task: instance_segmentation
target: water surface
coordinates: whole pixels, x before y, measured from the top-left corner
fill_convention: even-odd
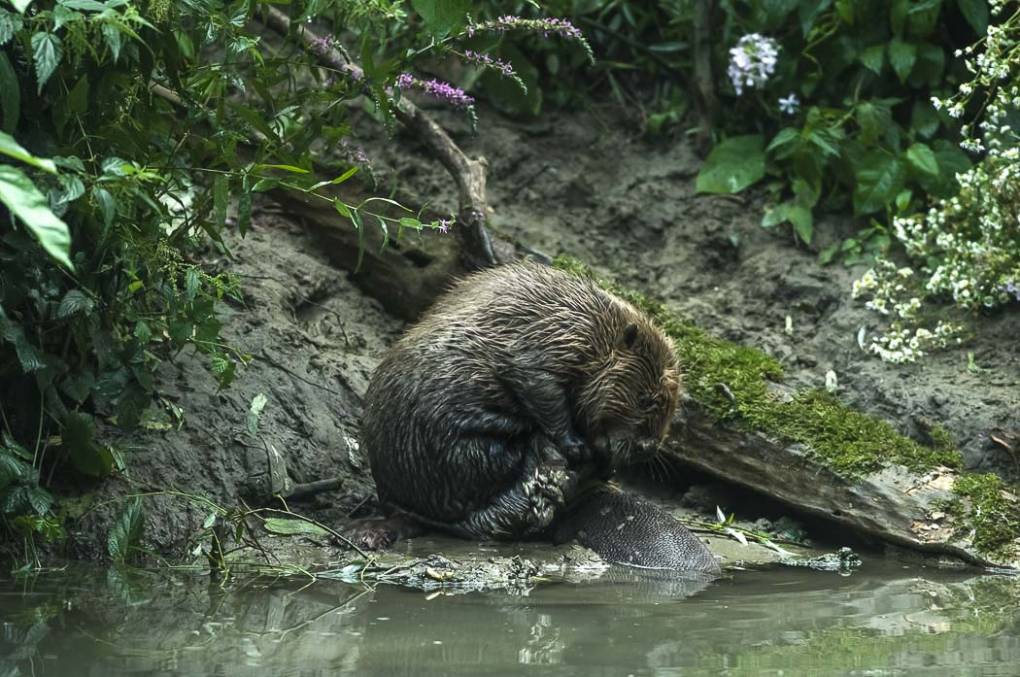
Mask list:
[[[1020,579],[957,575],[868,563],[851,576],[803,570],[738,572],[685,599],[677,586],[657,580],[579,584],[545,584],[520,593],[426,593],[388,586],[372,589],[339,583],[236,577],[224,586],[203,576],[114,570],[77,566],[60,573],[0,581],[0,675],[120,676],[125,675],[220,675],[262,677],[337,675],[499,675],[522,674],[583,675],[1020,675]]]

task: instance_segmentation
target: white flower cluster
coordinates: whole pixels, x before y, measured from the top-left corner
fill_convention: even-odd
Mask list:
[[[743,94],[744,88],[761,89],[775,70],[778,58],[779,46],[775,39],[756,33],[752,33],[739,38],[737,45],[730,49],[730,61],[727,71],[729,77],[738,96]]]
[[[893,234],[917,267],[901,267],[882,259],[853,285],[854,298],[867,297],[866,307],[889,317],[893,324],[885,334],[874,338],[866,348],[890,362],[913,362],[930,350],[958,339],[964,327],[941,320],[926,329],[923,318],[924,300],[948,300],[961,311],[974,311],[1020,300],[1020,136],[1007,117],[1020,111],[1020,11],[996,26],[990,26],[984,39],[958,53],[973,76],[951,97],[931,101],[936,109],[944,109],[951,117],[960,118],[966,111],[980,109],[976,123],[963,125],[961,147],[981,156],[970,170],[955,175],[960,188],[954,197],[936,201],[926,213],[893,219]],[[1008,2],[992,2],[993,11],[1001,11]]]

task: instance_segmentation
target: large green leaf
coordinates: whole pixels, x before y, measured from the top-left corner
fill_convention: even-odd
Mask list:
[[[965,19],[979,36],[984,36],[987,31],[989,20],[989,9],[987,0],[957,0],[957,4]]]
[[[115,562],[121,563],[126,560],[130,551],[137,543],[141,535],[143,526],[143,520],[141,498],[137,497],[129,502],[110,530],[107,542],[108,553]]]
[[[31,4],[32,0],[10,0],[11,4],[21,13],[24,14],[30,4]]]
[[[304,520],[284,518],[269,518],[264,521],[264,526],[266,530],[272,533],[280,535],[297,535],[324,536],[330,533],[316,524]]]
[[[916,142],[910,146],[906,152],[906,158],[911,167],[919,173],[931,176],[937,176],[939,172],[938,162],[934,153],[929,146],[921,142]]]
[[[92,417],[80,412],[70,412],[64,419],[62,431],[62,439],[68,450],[70,459],[75,468],[81,473],[93,477],[102,477],[108,474],[112,470],[114,462],[112,453],[108,447],[101,446],[94,441],[94,423]]]
[[[906,81],[917,59],[917,45],[904,41],[898,38],[894,38],[888,45],[889,59],[890,64],[897,75],[901,83]]]
[[[472,7],[470,0],[412,0],[411,4],[415,11],[420,14],[430,32],[436,35],[446,35],[460,28],[464,25],[467,13]]]
[[[68,226],[52,212],[45,197],[23,171],[10,165],[0,165],[0,200],[23,224],[36,238],[47,253],[56,261],[70,270],[75,270],[69,256],[71,239]]]
[[[879,150],[873,150],[863,157],[856,169],[856,183],[853,196],[854,212],[859,215],[866,214],[882,210],[885,206],[893,201],[905,183],[905,170],[902,162],[895,155]]]
[[[0,131],[0,154],[6,155],[14,159],[25,163],[50,173],[56,173],[56,167],[51,160],[37,157],[33,155],[19,144],[12,136],[5,132]]]
[[[31,43],[38,84],[38,89],[40,93],[45,84],[56,69],[62,57],[62,41],[55,33],[35,33],[31,39]]]
[[[759,135],[743,135],[729,138],[716,146],[709,155],[698,174],[696,182],[696,191],[702,193],[737,193],[761,179],[765,172],[765,158],[763,137]]]

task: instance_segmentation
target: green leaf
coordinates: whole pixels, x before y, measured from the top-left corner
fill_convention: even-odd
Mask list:
[[[782,159],[786,157],[796,149],[793,143],[801,138],[800,131],[792,127],[788,127],[780,130],[771,141],[766,149],[766,153],[775,153],[777,159]]]
[[[763,137],[758,134],[732,137],[717,145],[711,152],[699,172],[696,182],[696,190],[700,193],[737,193],[761,179],[765,172],[765,158]]]
[[[252,193],[248,191],[243,191],[238,198],[237,219],[237,228],[242,237],[246,235],[250,227],[252,212]]]
[[[122,35],[117,26],[105,21],[101,27],[101,32],[111,52],[114,62],[118,61],[122,43]]]
[[[189,302],[194,301],[200,288],[200,275],[195,267],[189,267],[185,274],[185,294],[186,298]]]
[[[95,0],[58,0],[59,4],[68,8],[82,11],[101,12],[108,10],[108,4]]]
[[[0,153],[37,168],[53,174],[57,172],[56,167],[52,160],[48,159],[39,158],[33,155],[21,146],[16,141],[12,136],[5,132],[0,132]]]
[[[0,47],[5,44],[23,27],[23,18],[19,15],[0,8]]]
[[[64,319],[79,314],[87,314],[91,312],[94,306],[93,302],[88,296],[78,289],[72,289],[66,293],[59,306],[57,312],[57,318]]]
[[[987,0],[957,0],[957,4],[965,19],[979,36],[983,37],[986,34],[989,22],[989,10]]]
[[[22,14],[24,14],[30,4],[31,4],[32,0],[10,0],[11,4],[15,7],[16,10]]]
[[[38,84],[38,91],[41,93],[43,87],[58,66],[62,56],[62,41],[58,36],[52,33],[45,32],[32,34],[31,43]]]
[[[218,228],[223,228],[225,224],[228,204],[228,192],[229,186],[228,177],[224,175],[217,175],[214,181],[213,188],[213,216],[212,214],[213,225]]]
[[[929,138],[935,134],[939,127],[940,123],[939,117],[934,108],[929,101],[919,100],[914,103],[912,108],[910,126],[916,133],[925,138]]]
[[[13,132],[20,118],[20,87],[15,73],[5,52],[0,52],[0,110],[3,116],[0,122],[0,129],[9,132]],[[0,38],[0,46],[4,41]],[[2,17],[0,17],[0,23],[2,23]]]
[[[262,393],[258,393],[252,400],[246,418],[246,426],[249,434],[253,436],[257,434],[260,417],[263,410],[267,402],[267,397]]]
[[[221,353],[217,353],[212,356],[211,361],[211,370],[217,378],[219,389],[227,388],[233,381],[236,373],[236,363],[225,354]]]
[[[73,272],[74,267],[69,258],[71,240],[68,226],[52,212],[45,197],[35,186],[31,179],[19,169],[8,165],[0,165],[0,200],[22,223],[37,240],[50,257]]]
[[[53,497],[48,491],[37,485],[24,487],[29,505],[38,515],[43,516],[48,513],[54,501]]]
[[[444,36],[458,29],[464,25],[467,13],[472,9],[472,3],[468,0],[411,0],[411,4],[414,9],[422,18],[427,28],[433,35]]]
[[[0,316],[0,337],[14,346],[20,365],[24,373],[29,373],[40,370],[45,366],[41,355],[36,347],[28,341],[21,326],[1,315]]]
[[[874,45],[863,50],[859,55],[859,59],[862,64],[876,75],[881,75],[882,69],[884,63],[885,45],[884,44]]]
[[[92,417],[80,412],[69,412],[64,419],[61,435],[63,441],[69,452],[69,457],[73,465],[80,473],[92,477],[103,477],[109,474],[114,464],[112,454],[109,449],[98,444],[94,440],[94,433],[95,429]]]
[[[137,544],[141,536],[143,528],[143,519],[141,497],[134,497],[127,505],[112,527],[107,542],[107,550],[112,559],[118,563],[123,563],[127,558],[130,552]]]
[[[258,164],[254,167],[259,170],[266,169],[273,169],[299,174],[309,174],[311,171],[294,165],[282,164]]]
[[[906,158],[911,167],[921,173],[936,177],[939,173],[939,166],[935,155],[929,146],[921,142],[916,142],[909,147],[906,152]]]
[[[3,446],[5,450],[27,462],[32,462],[34,457],[33,454],[20,444],[5,430],[2,435]]]
[[[110,192],[104,188],[95,185],[92,190],[92,197],[99,209],[102,216],[105,228],[109,228],[115,218],[116,212],[116,204],[115,200]]]
[[[284,518],[267,518],[264,523],[265,529],[271,533],[282,535],[294,535],[325,536],[330,535],[328,531],[317,525],[303,520]]]
[[[891,203],[903,187],[905,180],[905,170],[898,158],[885,151],[872,150],[861,159],[856,168],[856,184],[854,189],[853,200],[855,214],[862,215],[882,210],[887,204]]]
[[[905,82],[913,67],[917,57],[917,45],[906,42],[898,38],[894,38],[888,45],[888,52],[890,64],[899,79],[901,83]]]
[[[11,484],[25,476],[28,466],[12,455],[8,453],[4,449],[0,449],[0,492]]]

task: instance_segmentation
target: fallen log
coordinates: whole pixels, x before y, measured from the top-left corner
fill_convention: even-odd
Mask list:
[[[942,465],[921,474],[899,464],[891,464],[862,477],[849,478],[832,469],[805,445],[785,443],[760,432],[750,431],[732,423],[721,423],[696,402],[690,402],[664,448],[664,454],[708,474],[776,500],[801,513],[823,519],[856,533],[924,553],[949,556],[980,566],[1020,570],[1020,538],[997,552],[984,551],[977,542],[977,531],[969,520],[977,508],[953,491],[962,473]],[[1003,490],[1001,498],[1020,516],[1020,501],[1010,492]]]

